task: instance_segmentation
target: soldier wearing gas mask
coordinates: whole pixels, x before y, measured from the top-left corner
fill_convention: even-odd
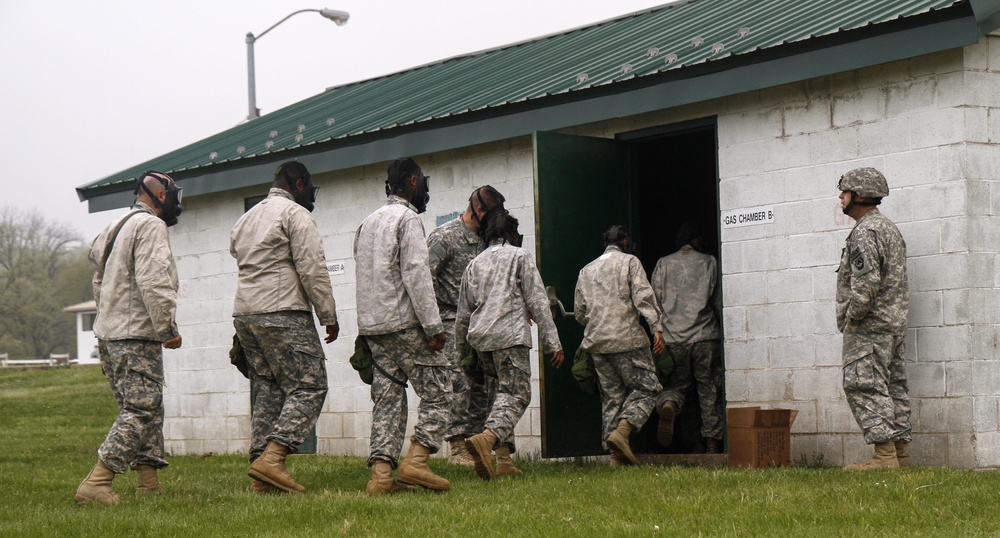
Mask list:
[[[121,500],[112,488],[112,478],[133,468],[137,473],[137,496],[162,493],[156,470],[168,466],[164,458],[162,385],[164,380],[162,348],[175,349],[183,344],[175,320],[178,284],[177,272],[170,246],[167,228],[175,223],[182,210],[182,191],[169,176],[161,172],[148,171],[136,178],[136,201],[131,211],[108,226],[92,243],[89,258],[94,269],[93,288],[98,311],[93,330],[98,339],[102,368],[108,380],[120,412],[98,452],[98,463],[76,491],[75,500],[82,503],[118,504]]]
[[[908,311],[908,288],[906,270],[906,246],[898,228],[876,208],[890,192],[884,174],[873,168],[858,168],[845,173],[838,183],[842,212],[856,221],[843,250],[837,277],[836,310],[838,327],[843,334],[843,388],[854,417],[863,431],[866,443],[874,445],[875,453],[869,461],[858,465],[849,465],[849,469],[895,468],[913,465],[909,449],[911,437],[909,396],[905,372],[905,341]]]
[[[231,231],[230,251],[238,265],[238,284],[233,313],[236,333],[246,355],[249,377],[256,391],[252,407],[252,425],[249,476],[253,478],[251,492],[266,493],[275,490],[301,494],[306,489],[291,477],[284,464],[286,456],[305,440],[318,418],[328,390],[324,351],[312,315],[313,310],[326,331],[325,343],[334,342],[340,332],[322,240],[312,214],[318,190],[305,166],[297,161],[288,161],[277,167],[268,196],[241,217]]]
[[[371,349],[373,365],[371,392],[373,403],[369,464],[372,475],[366,491],[371,494],[391,493],[407,489],[400,482],[437,490],[449,490],[449,481],[434,474],[427,464],[429,455],[439,451],[448,421],[448,404],[451,393],[449,356],[441,351],[447,340],[439,312],[428,262],[428,251],[423,224],[418,214],[423,212],[429,199],[428,178],[412,158],[400,158],[392,162],[387,171],[386,204],[365,218],[356,233],[354,247],[359,334]],[[396,481],[392,473],[402,449],[407,419],[406,386],[408,381],[420,399],[417,421],[406,458],[400,465]]]
[[[640,314],[655,331],[653,349],[657,354],[665,348],[660,322],[661,312],[640,260],[630,253],[631,239],[624,226],[615,225],[604,234],[605,252],[580,271],[575,291],[574,312],[576,320],[585,326],[581,347],[592,355],[600,387],[602,402],[603,445],[610,451],[612,466],[639,464],[631,449],[628,436],[647,421],[662,391],[650,350],[649,337],[639,322]]]

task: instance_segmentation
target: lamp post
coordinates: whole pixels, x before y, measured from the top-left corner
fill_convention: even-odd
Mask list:
[[[255,37],[252,32],[248,32],[246,35],[248,70],[248,84],[249,106],[248,120],[252,120],[259,117],[259,111],[256,106],[255,83],[254,48],[254,43],[273,29],[296,14],[307,12],[318,12],[322,16],[333,21],[339,26],[346,24],[350,16],[348,12],[329,9],[304,9],[291,13]]]

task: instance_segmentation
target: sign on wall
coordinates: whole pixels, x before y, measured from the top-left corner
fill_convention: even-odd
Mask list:
[[[722,224],[723,228],[729,228],[774,223],[774,213],[773,206],[761,207],[749,208],[727,211],[722,213]]]
[[[332,276],[344,274],[346,269],[346,262],[342,261],[334,261],[332,262],[327,262],[327,267],[329,275]]]

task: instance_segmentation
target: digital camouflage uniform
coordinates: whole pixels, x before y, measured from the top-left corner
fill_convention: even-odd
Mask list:
[[[328,391],[325,356],[312,314],[314,308],[321,325],[337,324],[336,310],[322,242],[316,223],[310,212],[295,202],[293,196],[282,188],[271,188],[267,197],[242,216],[231,230],[230,250],[239,268],[238,286],[234,306],[234,327],[246,355],[253,396],[251,404],[252,423],[250,461],[256,461],[271,441],[279,443],[294,453],[311,431],[319,416]]]
[[[463,346],[467,340],[480,354],[483,361],[489,361],[494,367],[498,378],[497,396],[484,427],[494,433],[500,443],[514,451],[514,428],[525,412],[530,402],[531,388],[530,348],[532,340],[528,315],[538,324],[539,336],[546,352],[553,353],[563,350],[549,309],[547,296],[538,270],[534,262],[525,250],[497,240],[469,264],[462,279],[455,332],[457,345]]]
[[[651,327],[659,327],[661,316],[660,309],[640,261],[633,255],[624,253],[615,245],[609,245],[603,254],[580,271],[574,295],[574,314],[578,322],[585,326],[581,347],[592,355],[601,389],[603,434],[601,445],[607,448],[606,440],[622,419],[626,419],[635,429],[641,428],[648,418],[663,389],[657,379],[651,351],[649,337],[640,324],[640,314]]]
[[[651,284],[663,313],[661,325],[668,355],[675,368],[666,376],[663,395],[657,403],[659,407],[669,400],[675,404],[678,413],[683,407],[686,392],[695,384],[701,408],[701,437],[722,440],[724,405],[721,395],[723,376],[719,327],[716,311],[718,296],[716,259],[710,255],[701,253],[686,244],[679,251],[659,259],[653,272]]]
[[[93,330],[98,339],[101,363],[119,410],[119,414],[98,451],[99,457],[117,475],[139,465],[148,465],[158,469],[168,466],[164,459],[162,386],[164,382],[162,344],[178,334],[175,320],[178,280],[166,225],[147,204],[140,202],[133,207],[134,215],[124,222],[110,251],[106,267],[101,265],[110,235],[126,215],[110,224],[93,242],[89,258],[94,270],[93,287],[98,310]]]
[[[380,366],[373,369],[372,397],[373,403],[369,466],[376,460],[389,461],[395,469],[404,439],[407,413],[406,391],[403,385],[386,377],[380,369],[402,382],[409,380],[420,400],[413,439],[433,453],[438,450],[443,439],[449,415],[448,406],[451,392],[448,354],[431,350],[428,346],[431,337],[444,331],[438,310],[428,259],[428,254],[423,225],[413,205],[392,194],[385,204],[366,218],[357,230],[354,245],[356,268],[356,290],[359,334],[365,337],[371,348],[374,362]]]
[[[467,438],[483,430],[496,389],[496,379],[490,376],[485,377],[485,384],[474,383],[464,372],[460,364],[463,350],[456,347],[455,330],[455,320],[462,276],[467,266],[482,251],[482,243],[477,234],[468,228],[460,218],[456,218],[434,229],[428,237],[428,256],[438,307],[448,338],[444,350],[449,362],[452,393],[450,404],[450,419],[445,437],[447,441]]]
[[[884,443],[894,439],[908,442],[911,438],[909,398],[905,373],[905,338],[908,310],[908,289],[906,273],[906,245],[897,227],[875,207],[859,219],[847,239],[838,271],[836,302],[838,326],[843,333],[843,386],[848,402],[868,444]]]

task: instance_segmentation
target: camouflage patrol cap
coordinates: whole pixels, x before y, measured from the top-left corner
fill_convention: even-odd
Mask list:
[[[867,167],[852,170],[844,174],[840,179],[837,187],[842,191],[851,191],[855,192],[860,196],[868,198],[881,198],[889,195],[889,190],[885,176],[875,168]]]

